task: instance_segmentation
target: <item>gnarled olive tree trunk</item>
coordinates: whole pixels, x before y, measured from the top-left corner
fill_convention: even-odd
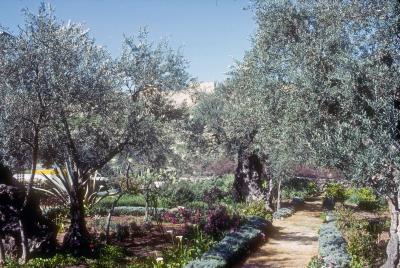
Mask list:
[[[388,197],[388,201],[391,218],[390,237],[386,250],[387,255],[387,259],[385,263],[382,267],[387,268],[394,268],[398,267],[399,263],[399,258],[400,258],[399,254],[400,230],[400,220],[399,215],[400,217],[399,204],[400,196],[397,196],[397,200],[389,199]]]
[[[74,182],[72,186],[72,189],[70,197],[70,218],[71,222],[68,230],[64,238],[63,245],[64,249],[70,252],[75,255],[83,255],[87,254],[89,250],[90,238],[89,233],[86,227],[84,203],[83,204],[84,194],[83,189],[79,182],[78,175],[74,172],[73,178]]]
[[[259,157],[253,153],[249,154],[244,152],[241,149],[238,154],[238,164],[235,172],[234,189],[234,194],[236,201],[250,201],[259,200],[263,199],[262,182],[262,172],[263,167]]]

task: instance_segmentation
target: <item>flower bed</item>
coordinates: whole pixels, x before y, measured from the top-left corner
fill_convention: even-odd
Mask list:
[[[259,217],[252,217],[247,220],[245,224],[236,231],[228,234],[217,244],[211,248],[208,252],[204,253],[201,258],[188,263],[184,268],[199,268],[203,267],[214,268],[226,267],[242,257],[253,247],[263,240],[265,234],[272,225],[271,222]]]

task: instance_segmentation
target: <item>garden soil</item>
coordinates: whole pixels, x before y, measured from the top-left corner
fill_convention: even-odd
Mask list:
[[[236,266],[236,268],[243,267],[243,268],[276,267],[288,268],[293,267],[299,268],[306,267],[312,257],[318,254],[318,231],[322,223],[320,216],[322,209],[320,200],[306,202],[304,206],[292,216],[281,220],[274,220],[274,230],[266,242],[258,250],[251,254],[247,260]]]

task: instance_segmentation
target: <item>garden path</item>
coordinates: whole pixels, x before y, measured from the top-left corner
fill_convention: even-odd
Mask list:
[[[320,200],[307,201],[302,208],[290,217],[280,220],[274,220],[274,230],[265,244],[262,245],[258,250],[251,254],[249,258],[243,263],[236,267],[249,268],[269,267],[274,268],[287,268],[294,267],[299,268],[306,267],[312,257],[318,254],[318,231],[322,222],[320,215],[322,209]]]

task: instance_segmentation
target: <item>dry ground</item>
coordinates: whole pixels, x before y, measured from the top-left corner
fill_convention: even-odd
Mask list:
[[[241,267],[248,268],[269,267],[273,268],[280,267],[286,268],[295,267],[297,268],[306,267],[312,257],[318,254],[318,231],[322,222],[320,215],[322,209],[320,200],[306,202],[300,210],[290,217],[282,220],[274,220],[274,230],[266,243],[259,248],[256,252],[252,253],[248,259],[243,263],[235,267],[237,268]]]

